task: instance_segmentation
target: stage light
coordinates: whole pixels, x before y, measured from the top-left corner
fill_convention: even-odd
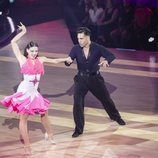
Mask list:
[[[14,3],[15,0],[9,0],[10,3]]]
[[[154,41],[156,39],[154,37],[150,37],[148,40],[149,43],[150,41],[150,43]]]
[[[10,26],[11,32],[12,34],[15,30],[15,26],[13,21],[12,18],[8,17],[7,18]]]

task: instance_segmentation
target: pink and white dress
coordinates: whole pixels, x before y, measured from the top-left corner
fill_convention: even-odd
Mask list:
[[[50,104],[50,103],[47,99],[43,98],[41,94],[37,91],[41,75],[45,74],[44,73],[44,71],[43,64],[39,61],[38,57],[36,60],[35,58],[35,64],[31,64],[33,63],[28,58],[26,61],[21,67],[21,72],[23,75],[23,80],[18,87],[17,92],[10,96],[6,96],[1,102],[3,105],[7,107],[9,112],[13,112],[14,111],[20,114],[26,114],[33,115],[36,113],[43,114],[47,111]]]

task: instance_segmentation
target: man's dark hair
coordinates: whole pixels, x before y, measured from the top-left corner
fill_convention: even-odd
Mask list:
[[[77,34],[82,33],[83,33],[87,36],[90,36],[91,34],[91,32],[89,28],[85,27],[79,27],[77,30]]]

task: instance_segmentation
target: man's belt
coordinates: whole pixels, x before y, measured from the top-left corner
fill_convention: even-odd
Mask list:
[[[78,71],[78,75],[83,76],[94,76],[100,74],[100,72],[99,71],[91,72],[82,71]]]

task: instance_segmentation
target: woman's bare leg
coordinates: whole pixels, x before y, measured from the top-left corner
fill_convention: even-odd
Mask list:
[[[30,145],[29,137],[28,134],[27,123],[28,115],[20,115],[20,119],[19,126],[20,133],[24,141],[24,143],[26,146]]]
[[[27,120],[29,116],[30,115],[25,115],[27,114],[23,115],[20,115],[19,130],[23,140],[24,140],[24,147],[25,151],[27,154],[31,154],[30,141],[29,140],[28,131],[27,124]]]
[[[47,134],[48,134],[48,137],[53,137],[53,132],[52,131],[50,122],[48,116],[48,112],[44,113],[46,114],[41,115],[41,122],[43,125],[45,129]]]

